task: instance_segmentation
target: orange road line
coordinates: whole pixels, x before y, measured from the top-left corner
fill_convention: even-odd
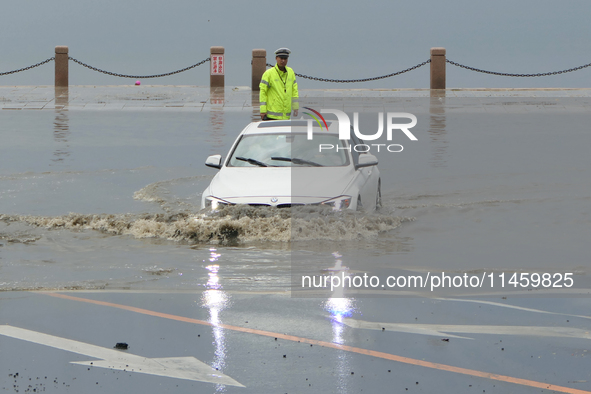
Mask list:
[[[201,320],[163,313],[130,306],[78,297],[71,296],[64,294],[43,292],[38,294],[44,294],[49,296],[116,308],[146,315],[189,323],[222,328],[234,331],[259,335],[320,346],[403,363],[413,365],[439,370],[515,384],[570,394],[591,394],[591,392],[577,389],[524,379],[458,367],[410,358],[377,351],[306,338],[260,330],[224,324],[214,324]]]

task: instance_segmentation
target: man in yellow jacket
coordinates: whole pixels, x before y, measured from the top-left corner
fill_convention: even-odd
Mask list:
[[[291,115],[297,117],[299,108],[298,99],[298,87],[293,69],[287,66],[288,58],[291,51],[287,48],[281,48],[275,51],[276,59],[276,65],[272,68],[268,69],[263,75],[260,84],[260,111],[262,120],[290,119]]]

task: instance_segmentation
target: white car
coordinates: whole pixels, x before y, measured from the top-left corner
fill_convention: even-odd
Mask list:
[[[296,205],[326,205],[334,209],[373,210],[381,207],[381,186],[377,158],[369,153],[358,153],[359,147],[364,143],[351,133],[352,140],[339,140],[338,122],[329,122],[325,127],[313,126],[306,120],[280,120],[250,123],[238,136],[225,160],[219,155],[208,156],[205,165],[219,170],[202,196],[201,208],[216,209],[223,205],[245,204],[259,206],[290,207]],[[309,139],[308,131],[312,131],[312,139]]]

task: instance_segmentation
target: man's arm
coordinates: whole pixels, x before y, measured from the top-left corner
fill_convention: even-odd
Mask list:
[[[299,103],[299,97],[298,86],[297,82],[294,77],[294,82],[292,92],[292,110],[294,117],[298,117]]]
[[[261,81],[259,85],[260,90],[259,97],[260,107],[260,111],[261,119],[264,120],[267,112],[267,92],[269,87],[269,83],[266,79],[268,74],[265,72],[262,77]]]

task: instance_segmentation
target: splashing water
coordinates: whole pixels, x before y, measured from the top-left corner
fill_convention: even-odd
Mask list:
[[[196,243],[247,243],[257,241],[289,242],[311,240],[347,240],[372,238],[383,232],[389,231],[412,219],[393,216],[385,214],[367,214],[355,212],[343,212],[335,213],[313,207],[275,208],[267,207],[229,206],[212,213],[140,214],[80,214],[72,213],[61,216],[0,215],[0,220],[7,222],[21,222],[30,225],[49,229],[94,230],[113,235],[126,235],[138,238],[155,238]]]

